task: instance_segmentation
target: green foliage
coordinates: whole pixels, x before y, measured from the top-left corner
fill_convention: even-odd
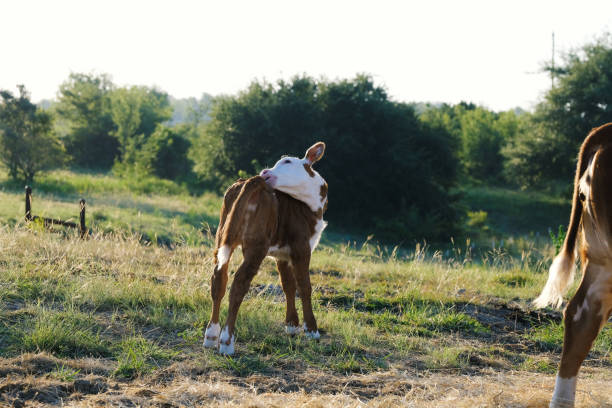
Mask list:
[[[114,375],[125,378],[132,378],[139,375],[147,373],[159,366],[159,364],[171,358],[175,354],[164,349],[140,336],[133,336],[120,342],[117,347],[117,356],[118,365]]]
[[[0,160],[8,168],[9,174],[13,179],[21,179],[30,184],[37,173],[63,165],[65,158],[65,152],[64,147],[58,138],[52,131],[52,118],[50,114],[37,108],[34,104],[30,102],[29,95],[24,86],[19,86],[20,97],[15,97],[10,91],[0,90]]]
[[[134,86],[130,88],[121,88],[114,91],[111,98],[111,106],[112,118],[117,129],[111,134],[118,140],[120,153],[119,161],[122,169],[138,166],[140,152],[148,141],[158,125],[171,117],[171,110],[168,97],[166,93],[151,88]]]
[[[550,236],[553,244],[555,248],[555,254],[558,254],[562,246],[566,236],[566,232],[564,227],[563,225],[559,225],[558,230],[559,231],[555,234],[552,230],[548,232]]]
[[[110,135],[115,129],[111,113],[111,101],[110,96],[115,88],[109,76],[104,74],[100,75],[75,73],[71,73],[67,81],[60,85],[58,103],[54,105],[52,110],[58,117],[58,127],[73,163],[81,167],[109,169],[118,153],[118,141]]]
[[[508,162],[506,167],[511,176],[522,186],[538,186],[553,180],[563,180],[570,183],[575,166],[575,159],[580,145],[591,129],[612,121],[612,35],[606,34],[596,41],[566,53],[560,66],[555,69],[556,84],[545,96],[543,101],[536,107],[533,120],[505,152]]]
[[[194,170],[206,184],[221,191],[241,174],[250,175],[258,173],[264,165],[271,165],[284,154],[302,156],[304,151],[317,140],[323,140],[327,145],[325,157],[316,167],[330,185],[330,205],[327,216],[330,220],[341,222],[353,229],[375,231],[378,238],[400,240],[446,237],[455,230],[457,215],[453,204],[456,199],[447,191],[455,184],[456,168],[452,137],[446,130],[419,121],[411,106],[390,101],[384,89],[375,85],[368,76],[359,76],[355,79],[332,82],[314,80],[308,77],[296,77],[291,82],[279,81],[276,85],[256,82],[236,97],[218,98],[212,111],[212,118],[189,154],[195,164]]]
[[[141,169],[143,173],[153,175],[165,179],[175,180],[187,178],[191,172],[192,164],[187,155],[191,144],[187,137],[190,130],[188,126],[182,125],[171,128],[163,125],[158,125],[155,131],[143,145],[141,149],[137,154],[136,165]]]
[[[477,180],[495,180],[500,176],[503,163],[500,151],[503,144],[503,137],[500,131],[496,127],[496,120],[495,115],[491,112],[482,108],[477,108],[466,112],[460,117],[461,131],[461,146],[460,157],[466,172],[469,176]]]

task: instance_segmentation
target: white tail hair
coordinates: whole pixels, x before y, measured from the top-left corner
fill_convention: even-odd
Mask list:
[[[558,308],[563,302],[563,297],[569,285],[573,281],[575,270],[574,256],[567,251],[563,250],[555,257],[549,271],[549,276],[546,284],[539,297],[532,302],[536,307],[541,308],[545,307],[550,304]]]

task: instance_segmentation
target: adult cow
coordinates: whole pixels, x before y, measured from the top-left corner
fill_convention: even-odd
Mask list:
[[[575,295],[569,302],[564,312],[565,332],[561,360],[550,407],[574,407],[577,374],[581,365],[601,328],[607,321],[612,309],[612,122],[592,130],[585,140],[580,150],[574,184],[574,189],[570,221],[563,247],[551,265],[548,280],[541,294],[534,302],[537,307],[544,307],[549,304],[560,306],[563,300],[563,295],[574,278],[576,244],[579,234],[581,239],[579,251],[583,273],[582,281]]]
[[[311,166],[324,155],[325,144],[319,141],[308,149],[304,158],[283,157],[270,169],[263,170],[259,175],[246,180],[240,180],[227,190],[221,211],[219,227],[216,234],[215,265],[211,281],[211,293],[213,301],[212,314],[205,333],[204,347],[217,347],[220,353],[230,355],[234,353],[235,337],[235,324],[239,307],[261,263],[266,256],[275,257],[287,303],[286,316],[286,332],[293,335],[299,331],[299,320],[295,305],[295,294],[298,289],[302,302],[305,336],[316,339],[320,337],[311,304],[311,286],[309,274],[310,258],[327,223],[322,219],[327,206],[327,183]],[[225,293],[228,277],[228,266],[231,255],[238,246],[242,247],[244,260],[236,272],[230,291],[229,308],[226,323],[222,331],[219,322],[220,305]]]

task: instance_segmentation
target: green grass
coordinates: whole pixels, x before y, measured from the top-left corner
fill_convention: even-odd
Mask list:
[[[544,284],[554,248],[545,229],[565,222],[565,202],[539,194],[473,188],[465,192],[465,203],[474,212],[470,227],[481,232],[477,239],[453,240],[450,246],[439,249],[419,245],[414,248],[385,247],[370,241],[357,242],[327,231],[310,264],[315,314],[324,337],[319,341],[311,341],[302,336],[289,337],[284,334],[285,305],[281,298],[250,291],[241,307],[236,329],[237,355],[226,358],[200,346],[211,309],[210,288],[213,236],[203,227],[216,225],[221,198],[213,194],[191,197],[185,187],[158,180],[126,181],[107,175],[61,171],[42,177],[34,187],[34,213],[67,218],[78,214],[77,199],[83,195],[88,201],[88,222],[93,234],[84,241],[71,232],[54,233],[22,223],[23,188],[0,179],[0,266],[0,354],[6,358],[40,350],[62,358],[94,357],[110,365],[114,377],[128,379],[148,375],[177,363],[194,362],[204,373],[219,371],[237,376],[262,375],[280,370],[316,370],[337,375],[406,369],[468,373],[489,367],[547,373],[554,364],[563,337],[560,321],[538,320],[527,312],[515,330],[495,323],[506,318],[499,305],[519,304],[525,311]],[[252,285],[281,285],[273,261],[265,260]],[[612,345],[612,336],[606,329],[592,352],[597,356],[607,356]],[[54,375],[58,378],[70,378],[79,374],[60,367]],[[230,270],[235,271],[240,261],[240,255],[233,258]],[[221,320],[227,314],[227,295],[222,305]],[[527,344],[521,349],[511,344]]]

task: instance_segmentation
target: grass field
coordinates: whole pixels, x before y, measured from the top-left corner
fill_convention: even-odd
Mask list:
[[[472,212],[484,211],[488,214],[472,224],[474,239],[457,238],[438,248],[415,244],[412,248],[393,248],[358,239],[347,241],[331,229],[313,256],[311,267],[315,313],[323,336],[319,342],[284,335],[284,298],[273,262],[266,259],[240,311],[237,327],[237,355],[226,358],[200,346],[210,311],[211,236],[221,199],[212,193],[193,198],[184,187],[157,180],[130,182],[98,174],[57,172],[40,179],[34,187],[34,214],[76,218],[81,195],[88,200],[89,240],[80,240],[73,231],[48,232],[39,225],[23,224],[23,187],[0,178],[0,373],[0,404],[26,405],[207,406],[338,406],[349,407],[426,406],[545,406],[551,393],[562,340],[561,312],[533,310],[529,305],[543,285],[554,250],[547,231],[565,223],[569,209],[567,202],[540,194],[494,189],[465,189],[464,204]],[[610,375],[612,331],[605,327],[587,361],[579,385],[578,406],[606,406],[612,402],[605,391]],[[230,270],[235,270],[241,259],[235,255]]]

